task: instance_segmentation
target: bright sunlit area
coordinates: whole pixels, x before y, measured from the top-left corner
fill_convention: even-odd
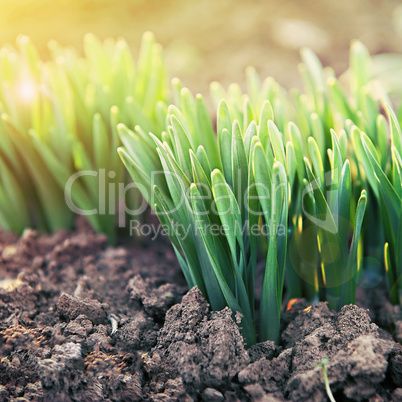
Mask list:
[[[273,75],[279,82],[287,87],[299,84],[296,66],[300,59],[298,52],[301,47],[307,46],[317,53],[325,65],[331,65],[339,74],[347,68],[350,39],[361,39],[373,54],[400,51],[402,46],[402,13],[399,1],[366,0],[347,1],[317,0],[291,0],[287,1],[255,0],[249,1],[227,0],[218,1],[210,0],[192,1],[170,0],[163,1],[149,0],[92,0],[51,1],[45,0],[0,0],[0,43],[14,43],[17,36],[22,33],[30,36],[42,54],[47,55],[47,44],[51,37],[65,46],[70,45],[81,48],[84,33],[91,32],[102,38],[123,36],[136,53],[142,32],[151,30],[166,50],[168,67],[173,75],[178,76],[194,91],[206,91],[211,81],[217,80],[226,84],[233,82],[244,82],[244,70],[249,65],[255,66],[262,76]]]

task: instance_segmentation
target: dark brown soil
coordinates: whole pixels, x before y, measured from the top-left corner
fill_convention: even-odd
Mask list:
[[[402,400],[402,347],[394,341],[390,333],[370,321],[375,314],[356,306],[346,306],[338,313],[329,310],[325,302],[310,307],[302,299],[283,314],[283,329],[280,347],[265,341],[246,350],[235,320],[242,320],[239,316],[233,317],[229,309],[213,313],[197,288],[187,290],[172,249],[162,242],[113,248],[108,247],[105,236],[93,234],[84,223],[80,223],[75,233],[59,232],[50,236],[28,230],[19,238],[0,232],[0,400],[21,401],[27,400],[66,401],[196,400],[215,401],[259,400],[325,401],[327,397],[321,366],[317,365],[325,357],[331,360],[326,364],[330,386],[337,400],[366,400],[375,401]],[[377,306],[377,310],[395,320],[394,328],[402,323],[400,310],[387,307],[383,309]]]

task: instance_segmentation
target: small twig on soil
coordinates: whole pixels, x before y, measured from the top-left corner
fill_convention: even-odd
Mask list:
[[[89,277],[85,276],[81,278],[80,278],[78,282],[77,286],[74,292],[74,296],[80,298],[84,298],[85,286],[86,288],[88,278]]]
[[[111,335],[113,335],[116,331],[117,333],[118,327],[118,319],[116,315],[112,314],[111,313],[108,317],[109,320],[112,326],[112,328]]]

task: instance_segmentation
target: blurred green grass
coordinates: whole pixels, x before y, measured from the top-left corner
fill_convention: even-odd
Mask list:
[[[226,84],[233,81],[244,82],[244,70],[247,65],[253,64],[263,76],[274,75],[280,83],[288,87],[298,84],[296,67],[299,57],[297,49],[304,45],[310,46],[326,64],[331,64],[339,73],[346,67],[350,40],[356,38],[364,41],[372,54],[402,50],[401,37],[396,34],[398,28],[392,22],[393,13],[400,1],[368,0],[289,0],[285,1],[259,0],[244,1],[236,0],[204,0],[194,1],[172,0],[115,0],[71,0],[67,1],[33,0],[0,0],[0,44],[14,43],[16,36],[21,33],[29,35],[45,56],[47,40],[55,39],[63,45],[72,45],[82,49],[82,38],[85,33],[92,32],[102,38],[124,36],[135,53],[138,49],[141,34],[147,30],[153,31],[166,50],[170,74],[179,76],[192,90],[206,92],[210,81],[218,80]]]

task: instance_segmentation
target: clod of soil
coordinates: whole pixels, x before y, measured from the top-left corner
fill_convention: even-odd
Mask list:
[[[232,319],[232,312],[227,308],[219,312],[210,312],[209,307],[198,288],[192,288],[183,298],[182,302],[172,307],[166,315],[165,323],[158,335],[158,342],[155,348],[143,358],[144,368],[149,374],[151,379],[149,387],[151,392],[157,392],[159,384],[180,377],[187,392],[194,395],[209,388],[229,389],[233,377],[249,363],[249,357],[244,347],[243,339],[236,324]]]
[[[107,320],[107,310],[108,306],[99,302],[98,300],[93,300],[88,298],[82,299],[63,293],[60,297],[57,303],[57,311],[59,315],[65,318],[72,320],[76,318],[81,315],[85,315],[92,323],[105,323]]]
[[[290,324],[283,335],[285,347],[292,347],[292,373],[284,390],[286,395],[293,400],[322,400],[326,395],[323,385],[323,378],[321,367],[314,367],[314,363],[318,363],[327,356],[331,360],[327,365],[328,378],[333,393],[340,398],[345,397],[355,400],[363,400],[380,396],[386,399],[388,395],[387,387],[395,388],[402,385],[399,378],[394,375],[388,376],[391,367],[395,365],[402,352],[401,346],[393,341],[389,334],[385,336],[376,325],[372,323],[366,311],[356,306],[344,306],[340,312],[335,314],[329,311],[325,303],[320,303],[307,311],[301,312]],[[323,316],[328,317],[326,321],[317,326],[317,321]],[[303,334],[301,338],[297,334],[297,327],[302,328]]]
[[[140,303],[147,314],[158,319],[163,319],[168,309],[174,304],[180,302],[181,297],[185,291],[185,288],[169,283],[163,284],[156,288],[150,279],[143,279],[141,275],[137,275],[128,282],[127,291],[128,291],[132,300]]]

